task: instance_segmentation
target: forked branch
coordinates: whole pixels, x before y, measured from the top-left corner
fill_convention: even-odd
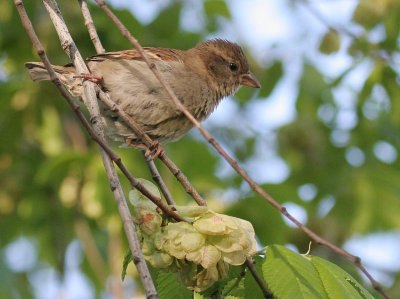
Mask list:
[[[158,295],[141,251],[139,239],[128,208],[119,180],[112,162],[105,151],[102,151],[102,156],[115,200],[116,200],[119,212],[122,219],[134,261],[140,275],[144,288],[146,292],[147,298],[158,298]],[[58,78],[35,32],[21,0],[13,0],[19,14],[23,25],[29,36],[36,51],[43,62],[50,75],[51,80],[59,90],[62,95],[76,112],[78,117],[84,125],[95,138],[98,138],[94,131],[91,129],[90,125],[84,117],[80,110]],[[101,128],[98,133],[101,134]]]
[[[319,244],[327,247],[338,254],[350,260],[364,273],[371,283],[374,288],[386,298],[389,298],[380,285],[373,278],[361,263],[360,258],[349,253],[319,236],[306,226],[300,223],[297,219],[287,212],[286,208],[281,205],[268,194],[252,179],[248,175],[238,164],[220,145],[211,135],[184,106],[174,93],[172,89],[164,79],[154,63],[149,58],[138,41],[132,36],[128,30],[108,7],[103,0],[95,0],[101,8],[110,18],[120,31],[123,36],[137,49],[150,69],[163,87],[178,109],[192,122],[194,126],[198,128],[200,132],[204,137],[243,179],[247,182],[252,189],[262,197],[271,205],[297,226],[313,240]]]

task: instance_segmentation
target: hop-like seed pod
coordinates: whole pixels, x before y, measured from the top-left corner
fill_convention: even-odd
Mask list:
[[[142,233],[142,245],[145,258],[153,267],[174,272],[179,280],[192,290],[199,292],[205,290],[218,280],[227,277],[228,270],[231,265],[242,265],[248,257],[252,256],[256,251],[255,232],[250,222],[238,218],[216,213],[205,207],[185,207],[175,206],[175,211],[188,222],[169,222],[166,218],[163,223],[167,225],[162,226],[162,217],[157,212],[154,204],[139,196],[139,193],[130,193],[130,199],[134,206],[138,225]]]

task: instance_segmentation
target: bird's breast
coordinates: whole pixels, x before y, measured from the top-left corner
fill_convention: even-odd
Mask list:
[[[103,77],[103,85],[109,92],[112,99],[127,113],[152,137],[162,142],[167,142],[176,140],[183,136],[193,125],[176,107],[163,87],[145,63],[140,61],[125,61],[105,60],[90,66],[92,72]],[[178,98],[193,115],[200,121],[207,118],[219,102],[218,96],[208,84],[178,60],[169,62],[156,62],[157,67]],[[131,130],[125,126],[118,123],[115,127],[116,133],[122,136],[129,136],[133,134]]]

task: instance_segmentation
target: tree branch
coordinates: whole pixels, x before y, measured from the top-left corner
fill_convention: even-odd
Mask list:
[[[111,160],[110,160],[105,152],[101,150],[102,156],[110,183],[112,192],[116,201],[123,223],[133,257],[144,286],[148,298],[159,298],[155,288],[148,269],[141,251],[140,244],[126,201],[114,167]],[[51,81],[54,83],[68,103],[73,103],[73,99],[62,85],[50,63],[44,50],[34,30],[21,0],[13,0],[20,16],[22,23],[28,34],[32,42],[34,47],[44,64],[50,75]],[[98,133],[101,134],[102,131],[100,126]],[[89,112],[93,113],[96,109],[91,106],[94,109]],[[75,112],[80,110],[74,109]],[[85,119],[87,125],[90,126]]]
[[[264,280],[260,277],[254,265],[254,259],[252,258],[247,258],[245,263],[247,267],[251,273],[254,278],[256,282],[259,286],[263,293],[264,297],[269,299],[274,298],[272,293],[270,292],[265,284]]]
[[[158,171],[156,166],[153,160],[148,160],[145,156],[145,152],[143,152],[143,155],[147,164],[153,179],[157,184],[161,190],[166,200],[169,205],[176,205],[176,203],[173,198],[162,178],[159,172]]]
[[[87,27],[89,35],[95,48],[97,54],[105,53],[105,50],[100,40],[92,18],[89,10],[88,7],[86,0],[78,0],[82,13],[85,22],[85,26]]]
[[[111,100],[107,92],[100,91],[99,96],[100,100],[112,111],[118,115],[135,133],[141,140],[145,145],[149,147],[153,142],[149,136],[140,128],[130,115],[125,112],[120,106]],[[167,157],[165,153],[161,153],[159,158],[169,169],[174,175],[177,179],[182,185],[187,193],[191,195],[198,205],[203,206],[207,205],[205,201],[196,190],[189,181],[180,169]]]
[[[156,204],[165,214],[174,219],[178,221],[183,221],[183,219],[161,201],[161,199],[154,196],[135,178],[133,176],[122,162],[121,158],[104,142],[100,140],[102,147],[105,147],[106,151],[114,162],[118,165],[120,169],[123,173],[128,179],[133,187],[136,188]],[[96,52],[99,53],[105,52],[97,33],[95,26],[85,0],[78,0],[80,4],[82,11],[83,16],[85,20],[85,24],[90,24],[88,27],[89,32],[96,49]],[[101,92],[97,89],[96,91],[98,92],[96,97],[98,97],[100,92],[103,100],[109,104],[114,103],[110,98],[108,93]],[[135,123],[139,136],[143,136],[143,138],[147,138],[148,145],[150,145],[152,141]],[[99,140],[90,132],[90,128],[86,128],[89,132],[92,139],[99,143]]]
[[[133,176],[122,162],[120,157],[107,145],[104,135],[104,131],[97,100],[96,85],[88,80],[83,80],[83,87],[84,91],[83,100],[89,111],[94,130],[90,130],[92,139],[99,143],[103,149],[107,151],[108,156],[103,159],[103,162],[109,160],[111,167],[114,168],[111,160],[115,162],[130,181],[133,187],[137,188],[142,193],[155,203],[165,213],[169,216],[178,221],[183,221],[183,219],[162,202],[161,199],[154,196]],[[43,0],[45,6],[56,29],[60,39],[61,43],[73,62],[77,73],[90,73],[71,36],[55,0]],[[113,177],[111,181],[116,181],[120,183],[115,171],[115,178]],[[131,218],[130,212],[128,217]],[[106,167],[108,163],[104,163]],[[126,204],[126,208],[129,210]]]
[[[105,50],[100,40],[92,18],[86,2],[85,0],[78,0],[82,13],[83,17],[85,21],[85,25],[87,28],[97,54],[105,53]],[[172,197],[157,169],[153,160],[148,160],[145,156],[145,160],[148,165],[150,171],[152,175],[153,179],[159,186],[166,200],[169,205],[174,205],[176,204]]]
[[[245,276],[247,272],[247,268],[245,267],[243,267],[243,270],[236,279],[236,280],[228,290],[221,294],[223,297],[224,298],[228,296],[237,286],[238,288],[238,286],[240,282]]]
[[[105,50],[100,40],[88,7],[86,0],[78,0],[82,13],[83,17],[85,21],[85,25],[87,28],[91,39],[94,45],[97,54],[105,53]],[[148,160],[145,156],[145,160],[148,166],[153,179],[157,184],[161,190],[166,200],[169,205],[176,205],[176,204],[173,198],[159,173],[155,164],[153,160]]]
[[[153,142],[149,136],[140,128],[132,118],[121,109],[120,109],[118,105],[110,99],[107,93],[100,91],[99,97],[111,110],[119,115],[128,125],[142,141],[146,146],[150,147]],[[198,205],[206,206],[206,202],[204,200],[197,191],[191,184],[187,178],[179,168],[163,153],[159,157],[175,176],[182,185],[187,193],[191,195]],[[87,27],[92,40],[95,46],[97,53],[102,53],[105,51],[101,44],[96,30],[85,0],[79,0],[79,1],[85,21],[85,24]],[[160,185],[161,190],[164,189]],[[169,197],[170,200],[173,197]]]
[[[107,6],[103,0],[95,0],[102,10],[107,14],[117,27],[121,33],[139,52],[150,69],[171,98],[178,109],[192,122],[194,126],[198,128],[200,132],[204,137],[231,166],[249,185],[254,191],[260,195],[271,205],[279,211],[312,239],[319,244],[327,247],[338,254],[343,256],[351,261],[367,276],[374,288],[382,294],[386,298],[388,298],[382,288],[373,278],[363,266],[359,257],[350,254],[344,250],[322,238],[300,222],[289,213],[287,212],[286,208],[282,206],[268,194],[253,180],[246,173],[238,164],[234,159],[230,157],[227,153],[211,135],[184,106],[174,93],[172,89],[164,79],[154,63],[149,58],[139,43],[130,33],[127,29]]]

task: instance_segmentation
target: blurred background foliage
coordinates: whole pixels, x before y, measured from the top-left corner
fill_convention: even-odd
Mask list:
[[[400,144],[400,87],[398,81],[399,61],[400,2],[396,0],[354,0],[349,24],[331,25],[328,15],[318,14],[314,1],[288,0],[281,3],[290,17],[306,11],[320,30],[314,43],[300,43],[308,34],[307,27],[289,43],[262,44],[257,50],[232,25],[233,1],[214,0],[198,1],[141,1],[141,5],[158,6],[157,13],[148,21],[139,21],[127,8],[127,1],[113,1],[115,13],[143,45],[186,49],[209,37],[221,37],[236,40],[245,48],[253,71],[264,86],[258,92],[244,87],[232,98],[226,100],[206,124],[207,128],[269,193],[321,236],[345,248],[366,236],[375,236],[372,240],[386,240],[369,245],[372,251],[366,265],[388,289],[388,293],[394,298],[400,298],[399,256],[386,266],[381,263],[394,247],[399,251],[400,203],[400,169],[398,159]],[[50,82],[32,83],[24,67],[24,62],[38,60],[11,0],[0,1],[0,122],[1,137],[0,150],[0,292],[2,298],[73,298],[141,296],[142,292],[134,267],[128,267],[128,277],[123,286],[119,280],[123,256],[128,247],[97,148],[82,129],[73,113]],[[166,147],[168,154],[183,171],[214,210],[246,219],[253,223],[261,246],[276,244],[286,245],[303,253],[307,250],[309,239],[297,229],[290,225],[260,197],[256,196],[195,131],[181,140]],[[69,63],[41,1],[25,1],[25,7],[53,64]],[[77,1],[60,1],[60,9],[82,54],[85,58],[95,53],[84,25]],[[90,4],[93,17],[104,47],[110,52],[131,47],[100,9]],[[276,125],[268,125],[268,114],[264,114],[263,105],[279,98],[277,89],[286,89],[287,78],[294,78],[287,90],[294,98],[284,109],[293,111],[289,119]],[[136,177],[151,179],[141,154],[136,150],[118,148],[118,144],[112,144]],[[166,168],[157,162],[168,186],[179,205],[193,203]],[[353,265],[324,248],[314,245],[311,253],[329,259],[361,279]],[[335,72],[330,69],[338,57],[345,57],[346,65]],[[121,176],[126,195],[129,190],[129,183]],[[295,63],[288,55],[300,52]]]

